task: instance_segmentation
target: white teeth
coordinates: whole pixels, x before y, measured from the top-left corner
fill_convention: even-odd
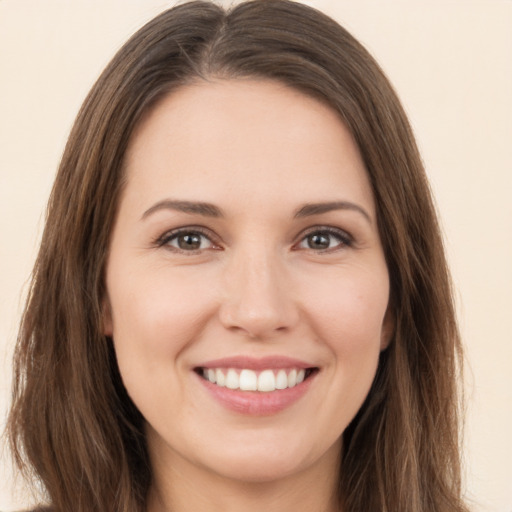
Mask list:
[[[235,370],[233,369],[229,369],[227,373],[225,384],[226,387],[230,389],[239,389],[240,385],[239,387],[240,381],[239,376]]]
[[[237,370],[232,367],[226,370],[209,368],[204,368],[202,372],[204,378],[214,384],[234,390],[268,392],[292,388],[304,381],[306,372],[305,369],[296,369],[286,370],[282,369],[277,371],[269,369],[261,371],[258,375],[255,371],[248,369]]]
[[[215,382],[218,386],[223,387],[226,385],[225,382],[225,376],[221,369],[216,369],[215,372],[215,378],[216,378]]]
[[[261,372],[258,378],[258,391],[263,392],[268,392],[276,390],[275,383],[275,376],[273,370],[265,370]]]
[[[248,369],[244,369],[240,372],[239,381],[239,389],[246,391],[256,391],[258,387],[258,379],[256,373],[253,371]]]
[[[284,370],[280,370],[277,374],[276,381],[276,389],[286,389],[288,386],[288,380],[286,372]]]
[[[290,388],[295,386],[297,382],[297,372],[294,368],[288,375],[287,379],[288,381],[288,387],[290,387]]]

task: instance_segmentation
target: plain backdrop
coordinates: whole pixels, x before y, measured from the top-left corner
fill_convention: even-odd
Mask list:
[[[394,84],[411,119],[438,203],[457,292],[458,309],[467,356],[467,417],[464,455],[467,493],[477,512],[512,512],[512,316],[512,0],[313,0],[307,2],[331,15],[358,37],[378,60]],[[155,0],[0,0],[0,428],[4,424],[9,400],[12,352],[23,298],[42,229],[45,205],[64,144],[78,107],[99,73],[127,37],[145,22],[174,3]],[[31,503],[22,485],[14,487],[9,458],[5,452],[0,460],[0,511],[24,508]]]

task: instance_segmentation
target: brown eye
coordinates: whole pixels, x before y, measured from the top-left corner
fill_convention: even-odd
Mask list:
[[[332,228],[333,229],[323,229],[312,231],[305,236],[298,245],[298,248],[311,250],[319,252],[339,249],[353,245],[352,244],[352,238],[345,232],[341,230]]]
[[[175,232],[169,233],[163,237],[159,243],[159,245],[180,251],[187,252],[192,252],[214,248],[214,244],[208,236],[200,232],[194,231],[179,231]]]
[[[329,249],[331,241],[331,236],[327,234],[320,233],[316,233],[306,237],[308,248],[313,249]]]
[[[201,248],[201,240],[202,236],[194,233],[179,235],[176,239],[178,247],[183,250],[197,250]]]

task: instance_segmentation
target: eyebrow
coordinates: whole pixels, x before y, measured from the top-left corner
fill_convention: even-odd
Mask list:
[[[220,208],[213,204],[205,202],[198,202],[179,200],[166,199],[156,203],[143,213],[141,220],[145,219],[152,214],[160,210],[164,210],[168,209],[207,217],[218,218],[224,217],[224,214]],[[370,216],[366,210],[360,206],[354,203],[346,201],[330,201],[332,202],[310,203],[306,204],[298,208],[294,214],[294,218],[302,218],[326,213],[338,210],[350,210],[358,212],[371,224],[372,220]]]
[[[141,221],[157,211],[164,209],[169,209],[191,214],[195,214],[208,217],[223,217],[224,215],[221,209],[211,203],[201,202],[183,201],[179,200],[165,199],[157,203],[144,212],[141,218]]]
[[[294,214],[294,218],[302,218],[317,215],[319,215],[333,211],[340,210],[350,210],[355,211],[363,215],[368,222],[372,225],[372,219],[368,212],[360,206],[354,203],[346,201],[331,201],[333,202],[312,203],[306,204],[299,208]]]

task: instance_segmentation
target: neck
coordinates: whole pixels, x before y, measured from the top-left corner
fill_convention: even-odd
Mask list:
[[[338,457],[327,454],[327,460],[319,461],[316,465],[301,472],[272,481],[254,482],[241,481],[208,472],[203,468],[197,467],[182,459],[176,458],[172,467],[159,467],[158,460],[154,462],[154,480],[148,498],[147,512],[226,512],[262,512],[312,512],[340,512],[337,496],[337,488],[339,464]],[[330,466],[330,471],[326,473],[326,466]]]

